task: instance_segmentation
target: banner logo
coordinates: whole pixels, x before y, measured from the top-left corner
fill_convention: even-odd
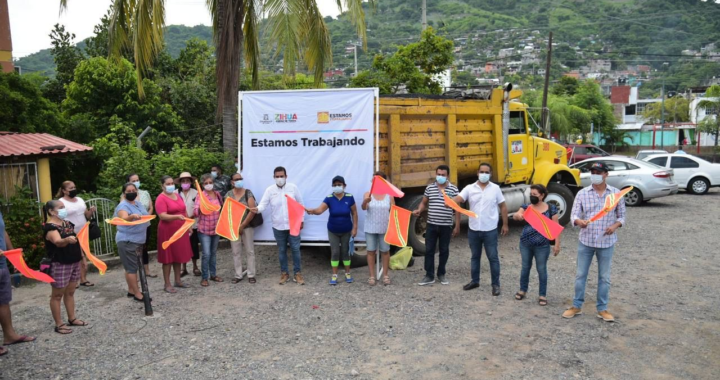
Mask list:
[[[262,124],[268,124],[272,123],[272,121],[269,116],[268,114],[263,114],[263,119],[259,122]]]
[[[317,123],[320,124],[328,124],[330,121],[330,116],[329,112],[323,111],[317,113]]]
[[[331,113],[327,111],[321,111],[317,113],[317,124],[328,124],[332,121],[348,121],[352,120],[352,113]]]
[[[293,123],[297,122],[298,118],[297,114],[292,113],[288,113],[286,114],[275,114],[275,122],[278,123]]]

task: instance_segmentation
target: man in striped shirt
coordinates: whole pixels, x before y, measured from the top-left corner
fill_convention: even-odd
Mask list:
[[[581,228],[579,240],[575,286],[575,295],[572,307],[565,311],[562,316],[567,319],[582,314],[581,308],[584,302],[587,277],[592,262],[593,256],[597,256],[598,266],[597,317],[609,322],[614,322],[614,317],[606,310],[609,299],[611,264],[615,244],[617,240],[616,230],[625,224],[626,209],[623,197],[614,209],[597,221],[590,223],[588,220],[600,212],[604,207],[605,198],[611,194],[620,192],[617,188],[607,185],[608,168],[603,162],[595,162],[590,168],[592,186],[580,190],[576,196],[571,215],[572,224]]]
[[[446,192],[450,199],[459,193],[459,189],[448,181],[450,170],[447,165],[439,165],[436,170],[436,181],[426,187],[423,199],[413,213],[419,217],[426,208],[427,210],[427,225],[425,237],[425,265],[426,275],[419,284],[421,286],[435,283],[435,251],[439,241],[439,260],[437,272],[437,280],[444,285],[450,284],[445,276],[446,272],[446,266],[449,256],[449,245],[451,237],[459,235],[460,213],[455,213],[453,209],[445,205],[442,191]]]

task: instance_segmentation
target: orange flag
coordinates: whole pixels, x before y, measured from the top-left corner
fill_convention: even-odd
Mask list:
[[[43,282],[48,283],[52,283],[56,281],[53,278],[46,274],[42,272],[30,269],[24,259],[22,253],[23,249],[18,249],[3,251],[2,254],[6,256],[13,265],[23,276]]]
[[[288,215],[290,227],[290,235],[295,236],[299,236],[300,234],[301,226],[303,221],[303,217],[305,210],[303,206],[290,196],[286,195],[285,196],[287,199]]]
[[[380,176],[375,175],[371,187],[370,194],[386,194],[390,195],[394,197],[402,198],[404,195],[404,193],[392,184]]]
[[[387,243],[394,246],[403,247],[407,246],[410,222],[412,214],[410,211],[397,206],[393,205],[390,211],[389,222],[387,230],[384,238]]]
[[[544,215],[531,207],[528,207],[524,214],[524,219],[537,231],[543,236],[549,240],[554,240],[560,235],[564,228],[553,220],[548,218]]]
[[[127,221],[121,218],[117,217],[110,219],[105,219],[106,223],[117,226],[130,226],[142,224],[146,223],[152,220],[157,216],[153,215],[143,215],[140,220],[132,221]]]
[[[226,198],[218,223],[215,230],[216,234],[226,238],[232,241],[237,241],[239,238],[238,233],[240,225],[247,210],[247,207],[243,204],[231,198]]]
[[[89,223],[86,223],[78,233],[77,236],[78,241],[82,249],[86,256],[93,264],[98,270],[101,275],[104,275],[107,269],[107,265],[102,261],[93,255],[90,250],[89,241]]]
[[[213,213],[220,210],[220,205],[212,204],[204,193],[199,184],[197,180],[195,182],[196,188],[198,192],[198,196],[200,197],[200,209],[201,213],[205,215],[209,215]]]
[[[449,197],[447,195],[444,190],[442,191],[445,203],[446,206],[450,207],[454,210],[469,217],[478,218],[477,214],[471,211],[465,209],[461,207],[453,200]]]
[[[185,218],[184,224],[172,235],[170,239],[162,243],[162,248],[165,249],[183,236],[192,226],[195,222],[195,219]]]
[[[605,199],[605,203],[603,209],[590,219],[588,223],[596,221],[601,219],[616,207],[624,196],[626,194],[631,191],[635,187],[631,186],[625,189],[624,189],[617,193],[609,194]]]

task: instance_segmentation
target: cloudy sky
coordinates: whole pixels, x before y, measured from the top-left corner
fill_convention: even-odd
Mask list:
[[[80,41],[92,35],[94,27],[111,4],[112,0],[68,0],[69,6],[66,12],[59,14],[59,0],[8,0],[13,48],[13,56],[17,58],[25,56],[46,48],[51,47],[49,35],[55,23],[65,24],[66,30],[76,35],[76,41]],[[179,24],[194,26],[199,24],[210,25],[210,21],[205,0],[166,0],[166,25]],[[337,16],[338,12],[336,0],[317,0],[320,5],[321,12],[325,15]]]

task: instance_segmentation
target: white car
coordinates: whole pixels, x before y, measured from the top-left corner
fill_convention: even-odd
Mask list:
[[[638,160],[642,160],[646,157],[652,155],[662,154],[666,154],[670,153],[664,150],[640,150],[635,157]]]
[[[678,183],[679,187],[695,194],[706,194],[711,187],[716,187],[720,186],[720,164],[713,164],[698,157],[687,154],[657,154],[646,157],[644,160],[665,168],[671,168],[674,173],[674,179]]]
[[[623,189],[633,185],[634,189],[625,195],[625,203],[629,206],[638,206],[647,200],[671,195],[678,193],[678,184],[674,181],[672,170],[668,170],[651,163],[627,157],[617,156],[591,158],[569,166],[580,170],[581,185],[585,187],[590,186],[590,173],[589,169],[594,162],[603,162],[609,168],[607,183],[615,188]]]

